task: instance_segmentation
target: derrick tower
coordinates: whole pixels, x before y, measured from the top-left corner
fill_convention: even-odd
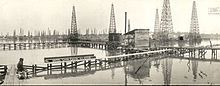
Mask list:
[[[173,26],[171,13],[170,2],[169,0],[164,0],[163,5],[162,13],[161,17],[160,28],[162,30],[161,32],[162,34],[161,33],[162,40],[166,40],[173,37]]]
[[[76,19],[75,6],[73,6],[72,13],[71,27],[70,36],[70,40],[71,42],[75,42],[78,41],[78,35],[77,24]]]
[[[110,19],[109,32],[110,33],[116,33],[116,25],[115,20],[114,7],[112,3],[111,8]]]
[[[108,45],[108,49],[112,50],[117,48],[120,44],[120,37],[121,33],[116,33],[116,26],[115,15],[114,10],[114,6],[112,3],[111,8],[110,19],[109,32],[108,42],[109,40]]]
[[[200,38],[200,36],[199,33],[200,35],[199,30],[199,26],[197,14],[196,2],[194,0],[193,2],[192,11],[191,20],[190,29],[189,36],[190,40],[196,40]]]

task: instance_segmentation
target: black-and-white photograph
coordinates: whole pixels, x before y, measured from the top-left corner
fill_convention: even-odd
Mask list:
[[[214,85],[220,85],[220,0],[0,0],[0,85],[126,85]]]

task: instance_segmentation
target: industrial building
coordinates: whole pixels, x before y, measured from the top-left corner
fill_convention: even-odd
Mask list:
[[[143,49],[144,48],[148,48],[149,46],[149,40],[150,38],[149,33],[149,29],[135,29],[133,30],[128,32],[124,34],[124,39],[125,45],[129,48],[139,48]]]

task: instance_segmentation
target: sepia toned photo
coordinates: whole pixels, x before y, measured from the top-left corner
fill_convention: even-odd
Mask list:
[[[0,85],[220,85],[220,0],[0,0]]]

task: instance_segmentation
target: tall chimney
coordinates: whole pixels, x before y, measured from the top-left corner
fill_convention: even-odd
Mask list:
[[[126,33],[127,21],[127,12],[125,12],[125,33]]]

